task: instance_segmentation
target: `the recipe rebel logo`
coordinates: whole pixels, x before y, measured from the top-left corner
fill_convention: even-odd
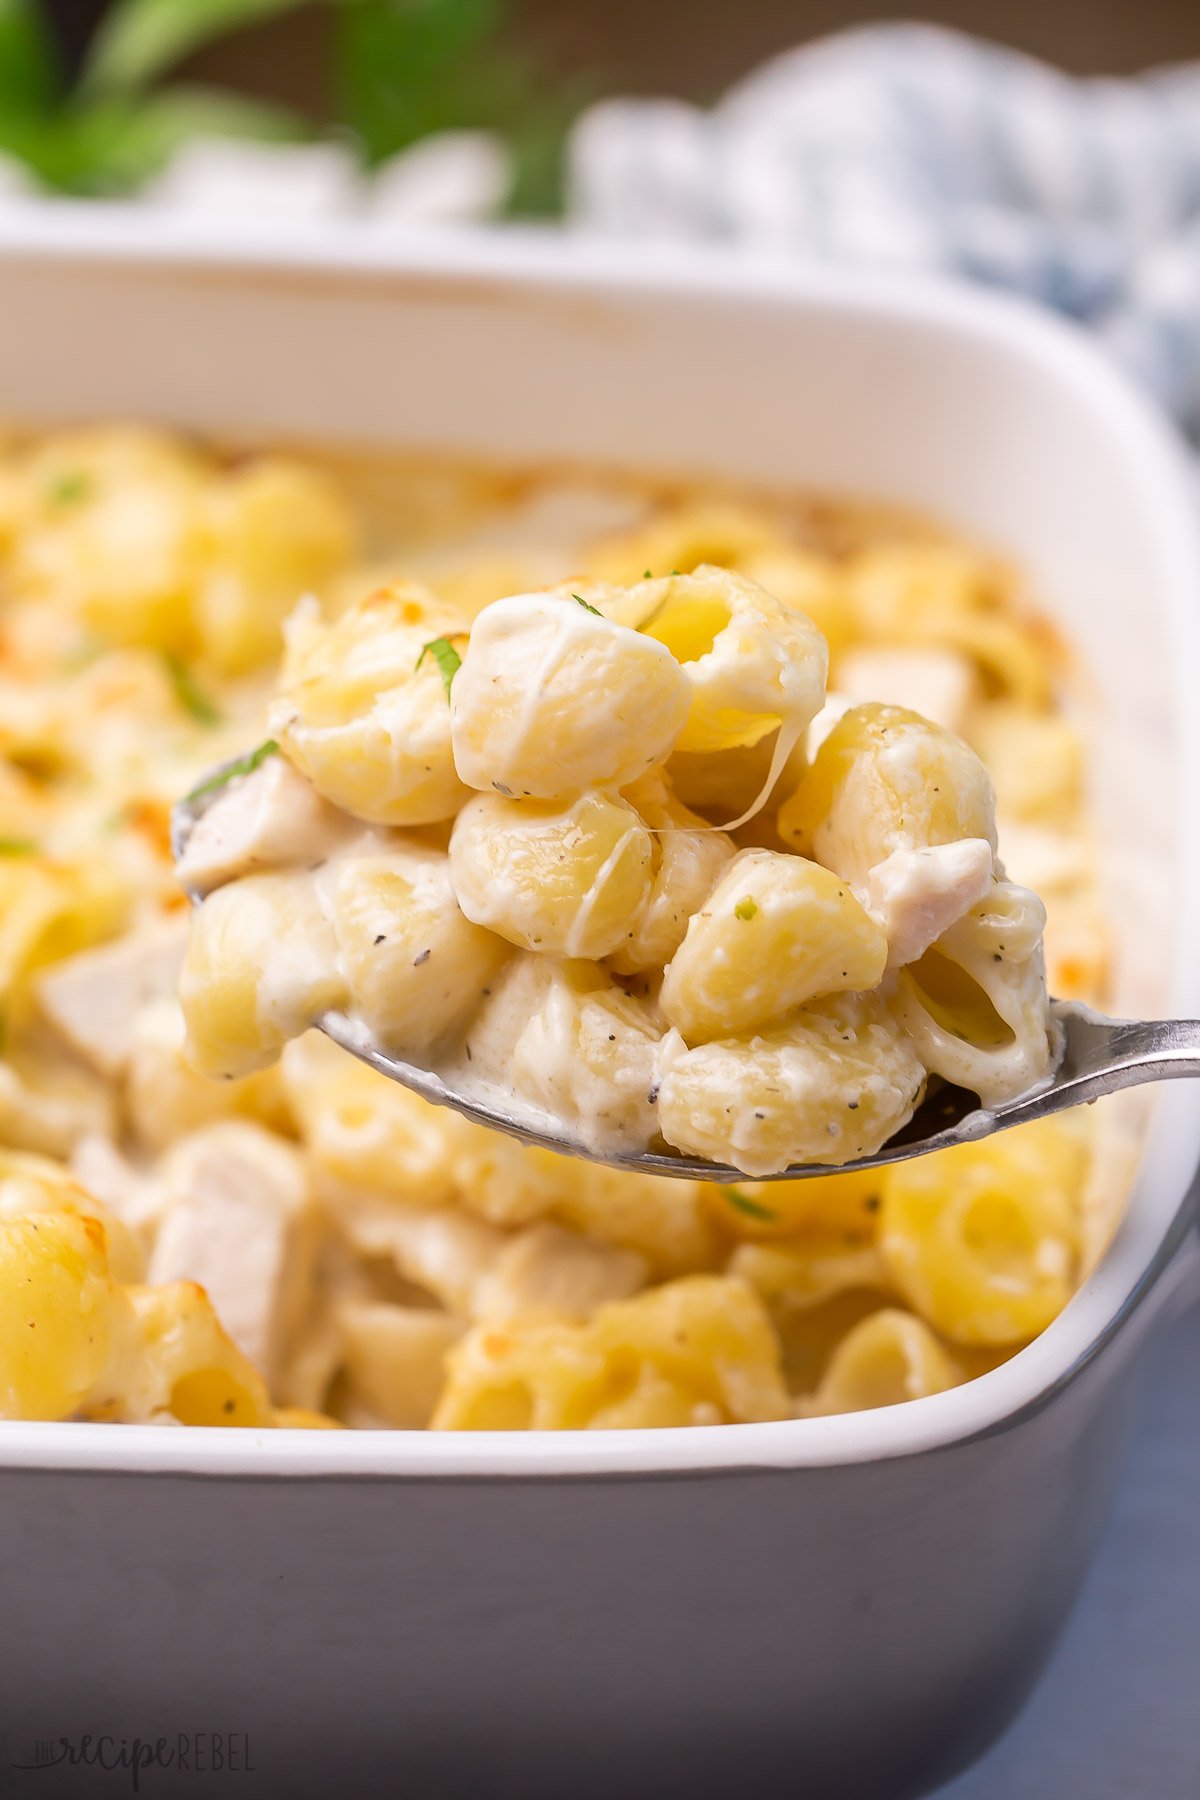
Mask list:
[[[143,1776],[154,1769],[187,1774],[224,1776],[255,1773],[249,1734],[244,1731],[202,1731],[144,1738],[87,1733],[74,1738],[64,1735],[35,1739],[30,1754],[10,1764],[14,1771],[34,1775],[57,1768],[92,1768],[127,1776],[132,1793],[140,1793]]]

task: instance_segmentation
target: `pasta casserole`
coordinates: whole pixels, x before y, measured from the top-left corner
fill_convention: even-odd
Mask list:
[[[1102,1247],[1122,1191],[1127,1140],[1108,1114],[1062,1117],[888,1170],[836,1172],[903,1125],[931,1081],[964,1085],[988,1103],[1026,1089],[1050,1067],[1046,990],[1102,998],[1108,968],[1067,658],[1003,565],[922,525],[878,510],[569,471],[491,471],[429,459],[219,452],[124,426],[9,440],[0,469],[4,595],[0,665],[2,1063],[0,1070],[0,1415],[23,1418],[498,1429],[727,1424],[879,1405],[933,1393],[987,1370],[1050,1323]],[[671,1147],[743,1170],[725,1186],[665,1178],[530,1148],[416,1099],[311,1029],[334,1010],[370,1039],[604,1155]],[[177,874],[167,842],[170,802],[198,784],[212,787]],[[818,1178],[761,1181],[797,1161],[829,1165]],[[204,896],[191,927],[180,881]]]
[[[467,627],[449,622],[434,593],[383,588],[327,625],[307,605],[287,626],[282,692],[271,710],[271,753],[218,794],[192,834],[179,873],[207,894],[193,931],[181,987],[193,1062],[218,1079],[251,1074],[330,1010],[346,1006],[371,1042],[393,1055],[443,1058],[453,1090],[492,1089],[520,1113],[540,1110],[596,1154],[665,1145],[763,1177],[797,1163],[838,1164],[875,1151],[911,1118],[930,1073],[970,1088],[988,1105],[1024,1092],[1052,1068],[1039,899],[997,873],[994,795],[981,759],[956,736],[907,708],[869,703],[846,708],[814,745],[812,728],[825,707],[826,647],[815,626],[744,577],[704,564],[691,575],[496,599]],[[728,825],[755,839],[748,848],[680,801],[670,776],[673,753],[693,755],[702,783],[727,754],[766,743],[771,761]],[[426,834],[449,826],[445,848]]]

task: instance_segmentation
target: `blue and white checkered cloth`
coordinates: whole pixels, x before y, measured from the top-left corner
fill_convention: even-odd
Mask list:
[[[571,218],[578,226],[636,238],[719,239],[847,263],[941,271],[1017,290],[1092,326],[1186,428],[1200,438],[1200,62],[1129,79],[1074,78],[1021,54],[931,26],[899,23],[852,30],[781,56],[739,84],[710,112],[673,100],[612,100],[589,109],[573,133],[570,170]]]

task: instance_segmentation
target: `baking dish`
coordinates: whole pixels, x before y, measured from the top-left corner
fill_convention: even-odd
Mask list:
[[[1057,1322],[1012,1361],[964,1388],[880,1413],[711,1430],[554,1436],[189,1432],[174,1428],[8,1425],[0,1429],[2,1767],[34,1761],[39,1740],[242,1732],[268,1791],[321,1792],[342,1772],[366,1785],[412,1783],[420,1794],[687,1789],[703,1796],[745,1779],[843,1795],[918,1793],[964,1764],[1005,1725],[1038,1672],[1087,1566],[1116,1476],[1146,1333],[1198,1283],[1188,1188],[1200,1148],[1200,1118],[1186,1088],[1157,1095],[1135,1197],[1107,1257]],[[1187,468],[1166,432],[1080,338],[1018,305],[947,288],[697,260],[521,237],[390,242],[353,229],[254,245],[125,215],[61,210],[10,230],[0,251],[0,392],[6,414],[37,421],[124,413],[226,436],[352,440],[526,460],[565,458],[884,498],[928,513],[1014,558],[1083,658],[1091,695],[1097,811],[1119,931],[1123,1010],[1192,1013],[1200,1007],[1200,969],[1185,914],[1199,871],[1189,812],[1200,760],[1194,711],[1200,557]],[[158,1792],[187,1775],[155,1769]]]

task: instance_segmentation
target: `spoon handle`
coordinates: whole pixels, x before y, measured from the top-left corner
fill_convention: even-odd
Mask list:
[[[1065,1033],[1065,1047],[1057,1075],[1051,1085],[997,1110],[1006,1123],[1037,1119],[1127,1088],[1163,1080],[1200,1077],[1200,1021],[1179,1019],[1155,1020],[1113,1020],[1091,1014],[1086,1008],[1054,1004],[1055,1017]]]

